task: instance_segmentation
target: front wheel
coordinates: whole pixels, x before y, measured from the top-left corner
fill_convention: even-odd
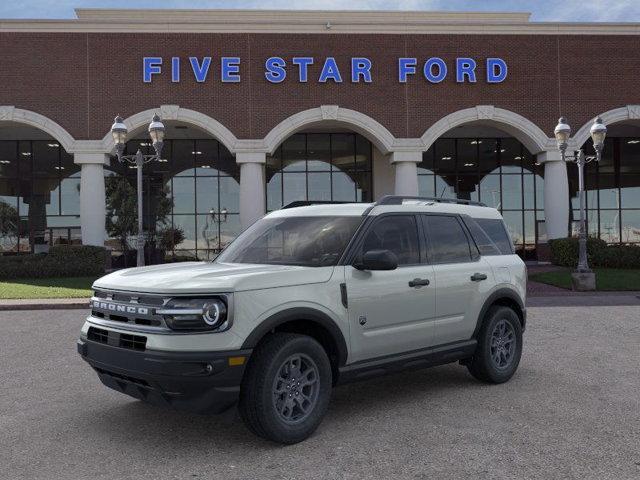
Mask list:
[[[258,346],[252,357],[241,386],[239,409],[241,417],[250,430],[261,437],[283,444],[291,444],[299,442],[310,436],[321,422],[328,407],[332,385],[332,374],[330,362],[324,349],[317,341],[308,336],[291,333],[274,333]]]
[[[478,343],[476,351],[467,366],[470,373],[479,380],[491,383],[503,383],[509,380],[516,371],[520,361],[522,350],[522,328],[519,317],[511,308],[503,306],[494,306],[489,309],[477,338]]]

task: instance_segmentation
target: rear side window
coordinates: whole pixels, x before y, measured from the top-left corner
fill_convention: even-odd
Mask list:
[[[456,217],[450,216],[425,216],[422,217],[430,248],[433,263],[458,263],[471,261],[471,252],[469,242],[461,224]]]
[[[507,233],[506,229],[502,220],[498,219],[492,219],[476,218],[475,220],[497,247],[503,255],[509,255],[514,253],[513,245]]]
[[[463,220],[475,242],[481,254],[485,256],[497,255],[501,255],[502,253],[498,247],[478,224],[477,221],[469,217],[463,217]]]

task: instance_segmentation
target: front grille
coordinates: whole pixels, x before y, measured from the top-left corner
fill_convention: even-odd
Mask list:
[[[162,307],[169,299],[163,296],[143,295],[131,293],[112,292],[96,290],[91,301],[91,314],[94,318],[98,318],[132,326],[140,326],[152,329],[169,330],[162,315],[156,314],[156,310]]]
[[[146,347],[146,337],[142,336],[125,334],[120,334],[119,345],[120,347],[125,348],[136,350],[144,351]]]
[[[101,329],[94,327],[90,327],[88,331],[87,337],[88,339],[96,342],[101,343],[108,344],[108,339],[109,333],[107,330]]]
[[[94,327],[89,327],[87,335],[88,340],[109,345],[132,350],[143,351],[146,349],[146,344],[147,338],[143,336],[137,335],[124,334]]]

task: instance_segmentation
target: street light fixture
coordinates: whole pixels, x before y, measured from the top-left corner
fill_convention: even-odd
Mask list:
[[[119,161],[129,163],[137,172],[137,194],[138,232],[136,244],[137,252],[137,267],[144,266],[144,250],[143,215],[143,203],[142,170],[144,164],[154,160],[160,160],[163,146],[165,131],[164,125],[161,121],[159,115],[155,114],[149,124],[148,131],[156,154],[148,155],[143,155],[139,148],[135,155],[124,155],[127,134],[128,130],[121,116],[115,117],[111,130],[115,145],[117,157]]]
[[[554,130],[554,133],[563,161],[570,161],[576,163],[578,168],[579,190],[580,213],[579,230],[579,259],[576,271],[573,276],[575,286],[581,290],[591,290],[595,289],[595,276],[588,266],[586,241],[587,243],[587,236],[585,224],[585,213],[584,166],[592,161],[600,162],[607,130],[600,117],[597,117],[590,129],[590,132],[596,154],[595,156],[586,156],[581,148],[570,155],[566,152],[569,142],[571,132],[571,128],[565,118],[561,117],[557,125]]]

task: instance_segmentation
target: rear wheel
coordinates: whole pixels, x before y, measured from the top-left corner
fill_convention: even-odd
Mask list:
[[[300,442],[312,434],[320,423],[327,410],[332,388],[332,374],[330,362],[322,346],[311,337],[290,333],[274,333],[258,346],[253,354],[241,387],[239,409],[241,417],[250,430],[261,437],[280,443],[289,444]]]
[[[489,309],[477,338],[478,344],[476,351],[467,366],[471,374],[479,380],[491,383],[502,383],[508,381],[516,371],[520,361],[522,350],[522,329],[519,317],[511,308],[503,306],[494,306]]]

